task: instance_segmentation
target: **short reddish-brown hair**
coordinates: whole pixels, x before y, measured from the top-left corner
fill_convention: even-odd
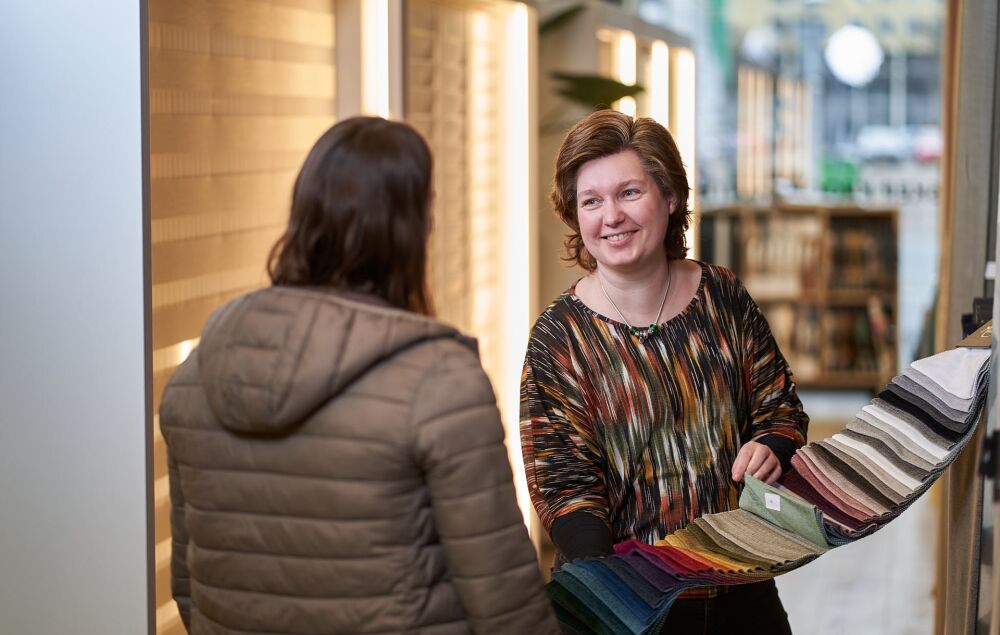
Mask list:
[[[689,187],[685,170],[679,151],[670,133],[660,124],[649,118],[633,118],[617,111],[604,109],[592,113],[577,123],[567,134],[557,154],[553,187],[550,196],[555,212],[572,231],[565,239],[566,260],[577,264],[590,273],[596,269],[596,261],[586,249],[581,236],[577,214],[577,178],[580,168],[587,162],[628,150],[634,151],[639,157],[644,169],[657,185],[665,200],[673,200],[679,213],[670,221],[664,241],[665,254],[668,259],[684,258],[687,252],[685,232],[689,226],[691,213],[688,207]]]

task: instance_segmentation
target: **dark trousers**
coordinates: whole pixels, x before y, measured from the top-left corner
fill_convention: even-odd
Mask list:
[[[717,597],[706,599],[679,599],[672,606],[659,635],[792,635],[785,611],[778,596],[774,580],[768,580],[763,582],[727,587]]]

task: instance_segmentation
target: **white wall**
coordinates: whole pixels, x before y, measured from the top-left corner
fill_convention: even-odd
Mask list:
[[[5,0],[0,3],[0,381],[0,633],[13,635],[140,634],[147,632],[149,621],[147,514],[147,374],[144,287],[142,101],[143,1]]]

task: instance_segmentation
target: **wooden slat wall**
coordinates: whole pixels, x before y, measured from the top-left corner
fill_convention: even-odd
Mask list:
[[[286,223],[292,182],[310,146],[335,121],[334,0],[151,0],[149,4],[149,73],[154,411],[158,411],[160,395],[172,372],[196,344],[202,326],[211,312],[227,300],[266,283],[265,255]],[[169,592],[170,542],[168,490],[164,443],[154,416],[154,452],[157,634],[172,635],[184,633]]]
[[[504,211],[498,208],[498,165],[501,149],[499,104],[502,97],[499,89],[502,21],[497,12],[498,3],[437,0],[413,0],[407,5],[407,70],[406,119],[426,137],[434,155],[434,225],[430,245],[429,282],[439,318],[477,336],[484,366],[496,383],[501,363],[501,260]]]

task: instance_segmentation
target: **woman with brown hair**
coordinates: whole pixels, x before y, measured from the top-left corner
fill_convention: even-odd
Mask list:
[[[493,393],[472,341],[432,318],[425,280],[427,241],[430,230],[431,156],[425,141],[409,126],[376,118],[350,118],[330,128],[311,150],[295,183],[288,227],[272,251],[268,266],[273,285],[231,301],[208,319],[198,349],[177,369],[162,398],[159,421],[168,447],[173,539],[172,588],[188,631],[201,634],[292,633],[520,634],[558,632],[542,583],[534,552],[515,501],[512,477]]]
[[[569,259],[588,273],[546,308],[532,330],[522,381],[521,434],[527,479],[534,506],[558,550],[558,560],[611,554],[613,544],[632,537],[651,544],[699,516],[731,509],[738,505],[739,484],[745,473],[773,483],[787,467],[796,448],[804,443],[807,423],[788,368],[760,311],[731,271],[685,258],[689,189],[681,157],[668,131],[652,119],[635,119],[608,109],[590,114],[569,131],[557,155],[552,203],[571,232],[566,242]],[[664,633],[788,633],[790,627],[772,581],[736,587],[693,589],[676,602],[665,623]]]

